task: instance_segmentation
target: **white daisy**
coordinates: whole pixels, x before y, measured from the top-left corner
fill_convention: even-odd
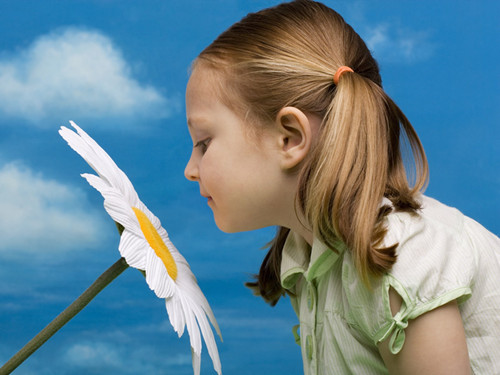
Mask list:
[[[81,174],[104,198],[104,207],[113,220],[123,226],[119,247],[120,253],[130,266],[145,271],[146,282],[159,298],[165,298],[167,312],[171,324],[180,337],[187,325],[192,350],[194,374],[200,374],[200,357],[202,347],[200,329],[217,374],[221,375],[221,365],[215,340],[208,318],[221,338],[221,333],[212,311],[196,280],[187,262],[172,243],[157,217],[141,202],[132,184],[125,174],[102,148],[86,133],[74,123],[70,122],[77,132],[61,126],[59,133],[78,154],[97,172],[98,176],[91,174]]]

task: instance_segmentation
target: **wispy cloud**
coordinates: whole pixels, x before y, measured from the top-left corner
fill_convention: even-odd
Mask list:
[[[72,346],[66,351],[66,360],[77,366],[87,366],[91,365],[98,368],[108,367],[109,368],[120,368],[122,363],[120,350],[112,345],[101,342],[94,342],[90,343],[79,343]]]
[[[425,60],[431,56],[434,50],[434,46],[430,40],[430,33],[427,31],[417,31],[407,29],[393,25],[385,24],[379,24],[372,27],[366,27],[362,32],[362,36],[370,49],[378,60],[390,62],[409,63],[419,62]]]
[[[0,251],[5,256],[28,252],[35,255],[41,251],[48,252],[60,252],[91,247],[101,242],[104,234],[100,229],[103,219],[97,213],[90,209],[85,195],[82,191],[45,178],[19,163],[9,163],[0,167],[0,229]]]
[[[2,51],[4,57],[0,59],[0,114],[17,118],[22,118],[40,126],[54,119],[115,118],[132,118],[136,117],[161,118],[168,116],[177,106],[177,102],[167,98],[154,87],[141,84],[132,75],[131,69],[121,52],[105,34],[95,31],[72,28],[66,28],[41,36],[25,49],[12,54]]]
[[[411,64],[423,61],[431,58],[434,53],[436,46],[432,38],[433,32],[424,24],[420,23],[415,26],[401,20],[391,12],[381,13],[373,10],[379,6],[371,2],[355,0],[346,4],[345,15],[348,21],[361,36],[375,57],[379,62],[399,64]]]
[[[74,368],[81,368],[98,373],[103,373],[107,372],[125,374],[150,373],[162,373],[170,368],[179,370],[181,367],[187,373],[192,372],[191,367],[191,355],[189,351],[186,353],[180,353],[175,350],[171,350],[166,353],[159,350],[151,345],[143,343],[134,347],[134,345],[122,345],[102,340],[97,341],[93,340],[86,342],[78,343],[70,346],[66,351],[63,358],[68,364]],[[137,340],[132,342],[139,344]]]

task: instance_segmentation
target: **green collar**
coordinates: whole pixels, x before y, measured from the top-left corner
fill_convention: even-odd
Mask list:
[[[291,231],[287,238],[283,249],[281,267],[281,280],[282,286],[286,289],[292,289],[300,277],[304,274],[308,282],[318,278],[331,268],[345,249],[345,245],[339,240],[335,251],[324,244],[318,239],[314,237],[312,248],[301,236]]]

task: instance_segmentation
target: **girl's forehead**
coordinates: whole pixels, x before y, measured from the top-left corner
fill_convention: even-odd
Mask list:
[[[200,69],[195,69],[192,73],[189,79],[186,89],[186,106],[189,107],[193,103],[200,104],[200,102],[206,101],[212,99],[215,93],[212,87],[214,82],[212,77],[208,74],[204,74],[204,71],[198,70]]]
[[[196,64],[191,73],[187,86],[187,90],[194,89],[199,89],[216,94],[219,90],[222,85],[223,80],[223,73],[215,71],[215,69],[207,67],[203,64]]]
[[[186,111],[205,106],[211,106],[220,101],[221,96],[220,93],[222,83],[216,77],[209,69],[199,67],[194,69],[191,75],[186,88]]]
[[[232,91],[235,91],[226,85],[227,78],[224,73],[203,64],[196,64],[189,79],[186,90],[186,110],[188,118],[192,116],[196,116],[198,112],[205,111],[209,111],[215,108],[222,106],[232,111],[241,115],[242,108],[246,108],[237,94]]]
[[[199,130],[211,125],[219,119],[229,116],[235,116],[235,113],[222,101],[219,93],[215,87],[217,84],[214,75],[205,69],[196,68],[193,72],[188,83],[186,90],[186,114],[188,126],[191,130],[197,129]]]

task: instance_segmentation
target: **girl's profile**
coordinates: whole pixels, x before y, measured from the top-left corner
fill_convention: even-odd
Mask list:
[[[301,346],[305,374],[491,374],[500,372],[500,239],[469,217],[423,194],[429,177],[424,149],[409,119],[383,89],[379,67],[363,40],[334,10],[312,0],[297,0],[251,14],[233,25],[202,51],[194,62],[186,93],[186,110],[189,130],[194,146],[184,173],[188,179],[197,182],[213,213],[217,226],[226,233],[276,226],[278,230],[255,280],[247,284],[272,306],[284,295],[289,296],[300,323],[294,331]]]

